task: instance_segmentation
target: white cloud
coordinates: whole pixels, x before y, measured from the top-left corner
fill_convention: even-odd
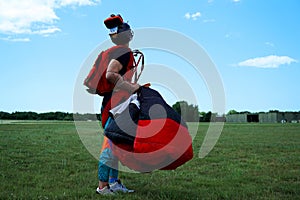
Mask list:
[[[0,33],[8,35],[23,34],[31,34],[48,35],[57,32],[62,31],[54,24],[60,19],[57,15],[55,11],[60,8],[68,6],[79,6],[94,5],[101,0],[29,0],[0,0]]]
[[[99,2],[101,1],[97,0],[96,1],[90,0],[60,0],[59,3],[60,6],[76,5],[81,6],[89,6],[94,5]]]
[[[189,12],[187,13],[183,16],[187,19],[191,19],[196,20],[200,17],[201,17],[201,13],[199,12],[197,12],[193,14],[190,14]]]
[[[240,2],[240,0],[233,0],[231,1],[235,3]]]
[[[28,38],[17,38],[7,37],[5,38],[0,38],[0,40],[8,41],[13,42],[28,42],[31,40]]]
[[[259,68],[277,68],[281,65],[283,65],[290,64],[294,62],[298,62],[298,61],[294,59],[287,56],[281,56],[271,55],[269,56],[263,57],[259,57],[246,60],[239,63],[238,62],[238,66],[258,67]]]

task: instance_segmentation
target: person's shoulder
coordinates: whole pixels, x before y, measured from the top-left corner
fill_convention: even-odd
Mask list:
[[[109,50],[110,54],[114,56],[111,56],[116,58],[124,55],[130,55],[131,51],[132,52],[130,48],[125,46],[117,45],[112,47]]]
[[[112,47],[111,46],[110,51],[123,52],[131,52],[131,49],[129,47],[121,45],[116,45]]]

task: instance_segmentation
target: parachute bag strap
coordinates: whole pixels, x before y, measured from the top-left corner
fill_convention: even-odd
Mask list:
[[[138,57],[136,62],[136,59],[134,59],[134,64],[135,72],[134,83],[138,83],[137,82],[139,79],[144,69],[144,56],[142,52],[138,50],[133,50],[132,53],[133,51],[133,55],[134,57]],[[137,69],[140,63],[141,61],[141,67],[140,72],[138,75],[138,71]]]

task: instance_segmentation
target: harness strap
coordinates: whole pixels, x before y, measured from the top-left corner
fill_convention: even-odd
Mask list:
[[[139,79],[144,69],[144,56],[142,52],[138,50],[134,50],[132,51],[134,56],[135,57],[139,56],[136,62],[135,58],[134,61],[134,69],[135,67],[134,71],[135,75],[134,79],[134,83],[138,83],[137,82]],[[139,75],[138,73],[137,70],[138,72],[137,68],[140,63],[141,61],[141,67]]]

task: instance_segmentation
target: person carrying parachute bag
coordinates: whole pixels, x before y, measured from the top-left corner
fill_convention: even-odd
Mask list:
[[[136,50],[131,50],[129,47],[129,43],[132,39],[133,33],[128,23],[123,22],[123,18],[119,15],[112,14],[111,16],[104,20],[104,25],[110,30],[109,34],[111,41],[116,45],[100,53],[95,61],[93,66],[83,83],[86,86],[89,93],[102,96],[103,98],[101,109],[101,122],[104,129],[111,119],[109,115],[109,110],[115,107],[129,98],[131,94],[135,93],[141,86],[137,83],[139,77],[143,69],[144,57],[140,51]],[[96,194],[113,194],[118,191],[125,192],[135,192],[130,190],[125,187],[118,178],[118,158],[113,154],[112,149],[113,144],[108,138],[104,137],[98,167],[98,174],[99,184],[96,190]],[[137,73],[140,62],[142,62],[141,70],[140,74]],[[139,57],[136,62],[135,57]]]
[[[106,121],[107,116],[103,115],[112,111],[106,109],[101,118],[106,122],[104,134],[115,145],[112,145],[114,155],[120,160],[122,164],[134,170],[142,172],[149,172],[157,169],[166,170],[172,170],[182,165],[193,157],[192,141],[186,124],[179,114],[174,111],[164,100],[162,96],[156,91],[148,87],[151,85],[147,84],[136,90],[136,94],[127,97],[127,103],[123,101],[128,107],[124,112],[118,114],[118,117],[112,114],[107,123]],[[162,109],[157,109],[150,118],[149,112],[153,106],[158,106]],[[141,105],[138,106],[128,102],[132,96]],[[113,109],[117,107],[117,103],[109,107]],[[142,72],[144,64],[143,58],[141,72]],[[166,115],[162,115],[165,111]],[[158,127],[162,130],[157,130]],[[116,101],[120,102],[118,98]]]
[[[130,192],[134,190],[129,190],[122,184],[118,178],[118,161],[129,168],[136,171],[143,172],[150,172],[156,170],[174,170],[193,158],[192,140],[186,124],[179,114],[167,104],[161,95],[155,90],[149,87],[150,83],[140,86],[137,82],[143,70],[144,64],[144,55],[139,51],[132,51],[129,47],[129,43],[133,37],[133,33],[127,23],[124,23],[121,15],[112,15],[103,22],[110,31],[110,39],[117,45],[100,53],[87,77],[84,81],[84,85],[88,87],[87,91],[93,94],[97,94],[103,97],[101,112],[102,118],[102,126],[104,129],[104,140],[99,160],[98,171],[99,185],[95,191],[99,194],[113,194],[117,191]],[[142,62],[140,73],[137,73],[140,60]],[[139,56],[136,62],[134,56]],[[134,78],[133,83],[130,81]]]

